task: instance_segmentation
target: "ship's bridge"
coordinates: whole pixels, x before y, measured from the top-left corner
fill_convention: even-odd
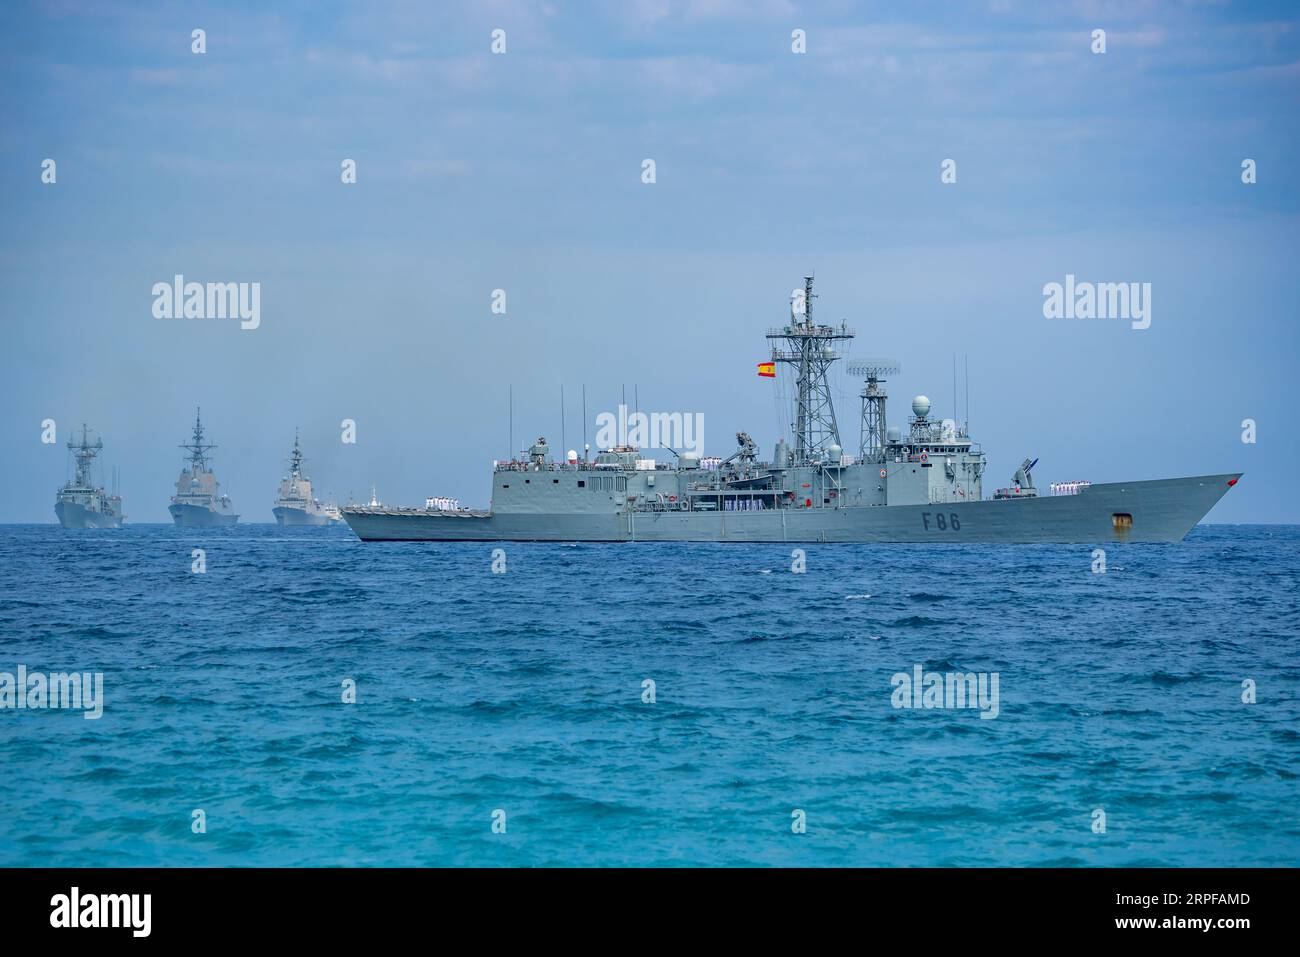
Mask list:
[[[986,461],[981,449],[953,419],[934,420],[930,418],[931,402],[922,394],[914,399],[906,433],[899,427],[888,428],[883,457],[886,468],[881,470],[887,489],[887,504],[894,505],[978,501],[982,496],[982,477]]]

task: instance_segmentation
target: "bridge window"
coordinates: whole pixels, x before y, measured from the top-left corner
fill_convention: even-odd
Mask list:
[[[1114,530],[1127,530],[1133,528],[1133,516],[1129,513],[1113,513],[1112,518]]]

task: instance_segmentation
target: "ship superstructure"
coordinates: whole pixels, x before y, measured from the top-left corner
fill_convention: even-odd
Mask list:
[[[239,520],[229,496],[220,492],[219,484],[210,466],[208,454],[217,447],[205,441],[200,411],[196,409],[196,418],[190,442],[179,445],[190,454],[176,484],[176,493],[172,496],[169,511],[177,526],[202,527],[234,525]]]
[[[294,444],[290,454],[289,472],[280,483],[278,497],[273,507],[273,513],[280,526],[322,526],[342,522],[338,507],[333,504],[323,504],[313,496],[311,480],[305,475],[303,468],[304,460],[296,431]]]
[[[102,487],[95,485],[92,475],[92,464],[103,448],[102,436],[91,443],[88,428],[84,423],[80,439],[69,440],[67,447],[75,461],[75,477],[59,489],[56,495],[55,513],[64,528],[119,528],[123,520],[120,494],[106,492]]]
[[[758,444],[745,432],[737,432],[737,450],[720,460],[669,451],[674,461],[660,461],[627,444],[602,450],[592,459],[572,453],[556,462],[544,437],[515,459],[495,462],[490,510],[410,508],[350,505],[341,512],[362,540],[748,541],[755,542],[1083,542],[1180,540],[1239,478],[1240,473],[1120,483],[1073,483],[1073,494],[1038,497],[1031,472],[1037,460],[1026,459],[1007,487],[984,499],[982,481],[987,462],[983,451],[954,419],[935,419],[927,396],[914,397],[906,427],[887,427],[885,380],[899,371],[896,360],[869,360],[849,366],[864,379],[857,455],[844,452],[828,374],[839,357],[838,344],[855,337],[846,324],[831,326],[814,322],[812,280],[808,277],[787,323],[766,333],[772,345],[770,368],[786,367],[795,386],[790,442],[780,437],[769,461],[760,461]]]

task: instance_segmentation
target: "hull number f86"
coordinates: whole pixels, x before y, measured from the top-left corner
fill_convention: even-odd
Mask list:
[[[959,531],[961,526],[959,516],[955,513],[938,513],[921,512],[924,530],[929,531],[935,530],[940,531]]]

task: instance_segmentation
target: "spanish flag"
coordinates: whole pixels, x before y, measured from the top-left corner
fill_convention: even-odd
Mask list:
[[[776,377],[775,362],[762,362],[757,364],[758,371],[758,375],[762,377]]]

